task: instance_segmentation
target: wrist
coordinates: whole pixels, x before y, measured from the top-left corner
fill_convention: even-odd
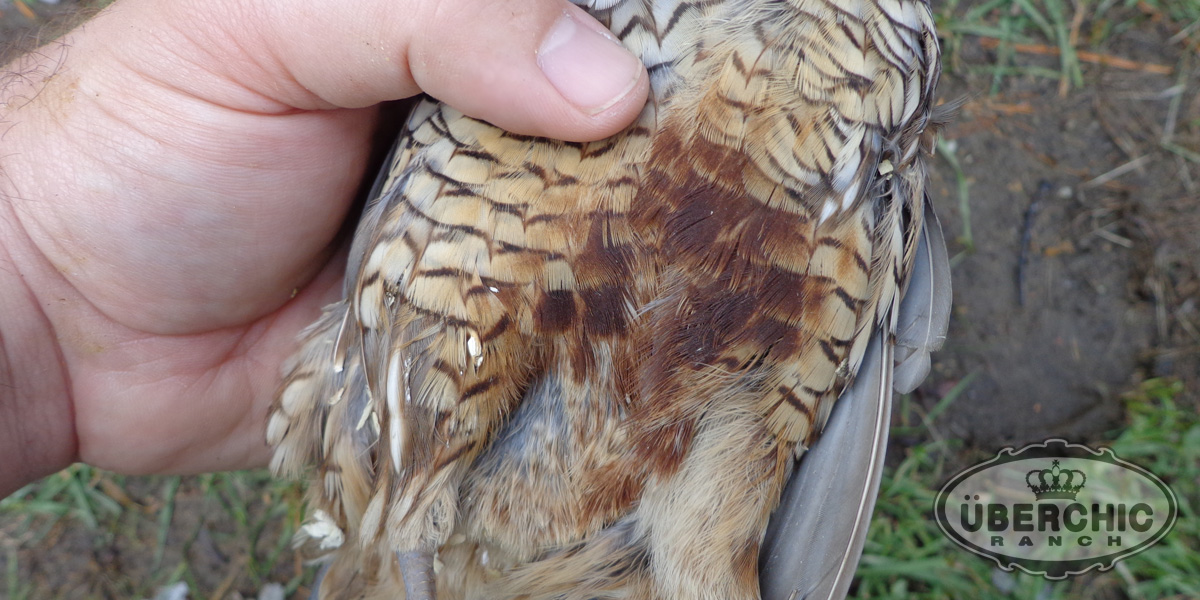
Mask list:
[[[41,302],[26,283],[30,247],[13,215],[10,177],[5,176],[0,184],[0,499],[24,485],[67,466],[75,459],[77,446],[66,374],[53,327],[41,308]],[[0,173],[6,174],[0,161]]]
[[[30,240],[17,214],[23,204],[44,202],[47,198],[31,174],[30,161],[49,161],[53,158],[20,143],[6,143],[5,152],[0,155],[0,498],[11,493],[23,485],[65,467],[75,459],[77,447],[68,378],[54,326],[43,309],[50,295],[36,293],[52,274],[50,265]],[[33,101],[54,73],[54,55],[64,51],[49,45],[37,53],[26,55],[0,69],[0,126],[6,136],[27,125],[34,110]]]

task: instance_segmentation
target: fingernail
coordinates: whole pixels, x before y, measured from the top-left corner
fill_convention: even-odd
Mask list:
[[[634,89],[640,77],[642,68],[640,61],[624,48],[613,36],[600,33],[575,20],[569,13],[564,13],[550,30],[538,51],[538,64],[549,81],[568,101],[590,114],[597,114],[609,108]]]

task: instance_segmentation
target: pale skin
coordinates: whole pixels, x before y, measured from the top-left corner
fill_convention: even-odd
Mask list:
[[[363,176],[378,103],[426,92],[472,115],[518,133],[590,141],[616,133],[634,118],[647,98],[647,76],[635,58],[605,41],[599,24],[564,0],[364,0],[346,3],[269,0],[217,3],[200,0],[120,0],[81,28],[4,68],[0,86],[0,464],[0,496],[77,461],[125,473],[191,473],[262,466],[269,458],[262,431],[282,360],[294,349],[297,333],[338,297],[345,254],[333,242]],[[565,14],[573,24],[556,30]]]

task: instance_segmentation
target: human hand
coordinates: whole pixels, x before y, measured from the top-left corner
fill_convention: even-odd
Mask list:
[[[369,0],[319,5],[301,0],[249,0],[232,4],[182,0],[121,0],[61,40],[9,65],[0,93],[4,145],[0,158],[0,446],[10,466],[0,469],[0,495],[76,460],[127,473],[190,472],[264,465],[263,422],[281,362],[322,305],[339,297],[343,259],[332,245],[362,175],[378,102],[426,92],[470,114],[519,133],[575,140],[598,139],[621,130],[643,106],[649,84],[640,62],[602,37],[603,27],[564,0]]]

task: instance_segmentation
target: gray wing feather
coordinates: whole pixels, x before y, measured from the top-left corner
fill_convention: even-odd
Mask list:
[[[928,201],[925,201],[924,224],[907,290],[900,304],[896,336],[894,388],[897,393],[908,393],[915,389],[928,374],[930,367],[930,353],[941,348],[946,336],[950,315],[952,295],[950,269],[945,242],[940,224]]]
[[[368,244],[374,241],[372,233],[378,230],[378,224],[388,205],[388,201],[382,197],[383,188],[389,178],[391,167],[408,139],[403,134],[389,152],[367,198],[368,204],[364,209],[355,233],[349,253],[343,292],[346,298],[353,298],[355,294],[354,286],[357,282],[357,277],[368,252]]]
[[[870,341],[862,366],[854,383],[839,399],[820,438],[800,461],[785,490],[779,507],[772,517],[760,556],[760,582],[764,600],[775,600],[843,598],[848,590],[860,556],[877,494],[887,441],[891,406],[892,350],[881,331]]]
[[[770,522],[760,556],[760,583],[764,600],[844,599],[860,558],[878,492],[887,442],[893,389],[904,394],[914,389],[929,372],[930,353],[941,347],[947,331],[951,301],[950,270],[942,230],[935,214],[926,202],[921,238],[907,291],[900,304],[895,347],[888,343],[885,333],[877,333],[870,342],[862,366],[853,384],[837,401],[822,435],[799,463]]]

